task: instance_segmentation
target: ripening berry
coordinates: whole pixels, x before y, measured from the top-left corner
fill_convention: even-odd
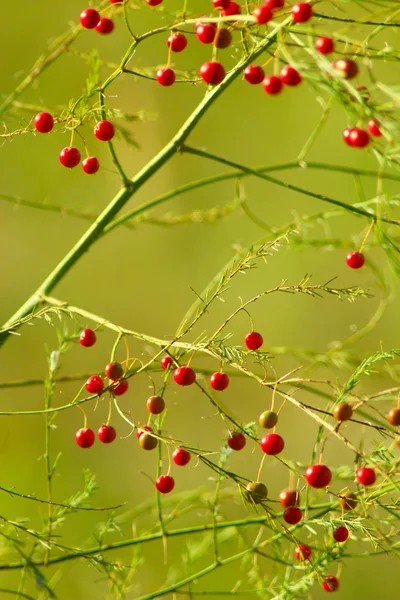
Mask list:
[[[173,373],[174,381],[179,385],[184,386],[188,386],[193,384],[196,380],[196,373],[190,367],[186,366],[182,366],[175,369]]]
[[[347,255],[346,259],[346,263],[349,267],[353,269],[357,269],[361,268],[364,264],[365,262],[365,258],[363,254],[359,252],[353,251]]]
[[[112,391],[115,396],[120,396],[124,394],[125,394],[128,389],[129,385],[127,380],[125,379],[121,379],[113,386]]]
[[[167,370],[169,368],[173,365],[173,361],[171,357],[168,354],[161,359],[160,363],[163,370]]]
[[[259,333],[252,331],[254,332],[248,333],[245,337],[245,343],[246,347],[250,350],[257,350],[262,346],[263,342],[263,337]]]
[[[346,541],[348,539],[349,533],[348,529],[344,526],[339,526],[339,527],[335,529],[333,533],[333,537],[336,542],[342,543]]]
[[[100,15],[95,9],[89,8],[81,12],[80,17],[80,22],[82,26],[87,29],[94,29],[100,21]]]
[[[65,147],[61,152],[59,156],[60,163],[64,166],[68,168],[72,168],[76,167],[79,163],[81,159],[81,155],[78,149],[74,147]]]
[[[305,473],[305,477],[308,484],[309,485],[314,488],[320,489],[328,486],[332,478],[332,474],[330,470],[327,466],[320,464],[315,464],[308,467]]]
[[[329,575],[324,578],[324,581],[322,585],[323,589],[328,592],[333,592],[338,590],[339,586],[339,581],[336,577],[332,575]]]
[[[334,50],[334,42],[332,38],[326,37],[319,37],[315,42],[315,48],[319,53],[323,55],[327,55],[333,52]]]
[[[245,436],[242,432],[238,431],[232,431],[234,432],[230,432],[227,442],[230,448],[235,451],[239,451],[243,449],[246,444],[246,440]]]
[[[152,414],[156,415],[162,413],[165,407],[165,403],[162,397],[160,396],[153,395],[148,398],[146,403],[148,411]]]
[[[218,9],[219,10],[225,10],[229,7],[230,1],[231,0],[212,0],[212,1],[214,8]]]
[[[359,71],[357,63],[350,59],[345,58],[341,58],[334,62],[333,66],[343,78],[347,79],[351,79],[357,76]]]
[[[339,497],[339,503],[341,508],[345,511],[349,511],[354,510],[357,506],[358,505],[357,496],[353,493],[349,491],[347,491]]]
[[[188,464],[190,462],[191,456],[189,452],[182,448],[178,448],[173,452],[172,456],[174,463],[178,466],[184,466]]]
[[[168,87],[174,84],[176,78],[175,73],[172,69],[168,68],[162,68],[157,71],[156,75],[156,79],[159,84],[165,87]]]
[[[301,76],[296,69],[289,65],[286,65],[280,72],[280,78],[283,84],[291,87],[296,86],[300,84],[302,80]]]
[[[213,389],[217,391],[222,391],[226,389],[228,387],[229,383],[229,377],[225,373],[219,372],[215,372],[217,373],[212,374],[210,378],[210,384]]]
[[[178,53],[183,51],[186,48],[187,44],[187,39],[185,35],[181,33],[177,32],[178,33],[172,33],[168,38],[167,43],[172,52]]]
[[[288,507],[284,512],[283,517],[286,523],[290,524],[291,525],[295,525],[301,521],[302,517],[302,511],[297,507],[291,506],[293,507]]]
[[[85,385],[87,391],[91,394],[98,394],[103,390],[104,384],[102,377],[97,375],[96,375],[89,377]]]
[[[225,49],[229,47],[232,41],[232,35],[230,31],[226,28],[219,28],[217,31],[214,41],[214,46],[219,49]]]
[[[292,6],[291,11],[292,17],[295,23],[303,23],[309,21],[312,16],[313,12],[312,6],[307,3],[299,3]]]
[[[114,23],[111,19],[104,17],[102,17],[99,22],[95,28],[96,32],[97,32],[104,35],[110,34],[114,29]]]
[[[253,85],[256,84],[260,84],[264,79],[264,71],[261,66],[255,65],[249,65],[244,71],[244,77],[247,82]]]
[[[149,433],[143,432],[142,433],[139,438],[139,443],[143,450],[149,451],[153,450],[157,447],[158,443],[158,439]]]
[[[391,425],[395,426],[399,426],[400,424],[400,408],[394,408],[389,411],[387,418]]]
[[[271,95],[275,95],[280,93],[282,89],[283,86],[282,81],[279,77],[272,75],[268,76],[266,76],[262,83],[264,91],[268,94]]]
[[[260,444],[262,450],[265,454],[274,456],[279,454],[283,451],[285,444],[283,438],[279,434],[273,433],[269,433],[262,437]]]
[[[338,421],[341,422],[351,419],[352,415],[353,415],[353,411],[351,407],[348,403],[344,402],[342,402],[335,406],[332,413],[334,418]]]
[[[301,544],[295,548],[294,553],[296,560],[300,561],[301,560],[307,560],[311,558],[312,552],[311,548],[306,545],[302,544]]]
[[[96,336],[95,332],[91,329],[90,328],[86,328],[81,332],[79,340],[80,344],[84,347],[89,347],[93,346],[96,342]]]
[[[85,159],[84,159],[82,163],[82,167],[83,171],[87,174],[95,174],[99,169],[100,165],[98,159],[95,157],[89,157]]]
[[[105,368],[105,374],[110,380],[115,381],[119,380],[123,375],[124,370],[122,366],[119,362],[113,361],[115,362],[108,363]]]
[[[88,428],[80,428],[76,433],[75,438],[77,445],[81,447],[82,448],[87,448],[91,447],[94,443],[95,439],[95,435],[92,429]]]
[[[216,61],[210,61],[203,64],[200,68],[199,73],[204,82],[208,84],[213,86],[218,85],[225,79],[225,70],[222,64]]]
[[[373,485],[376,481],[376,474],[374,469],[366,467],[361,467],[361,468],[357,470],[356,475],[358,482],[362,485],[367,487]]]
[[[268,23],[273,17],[272,15],[272,11],[266,6],[265,5],[261,5],[261,6],[256,7],[252,13],[255,18],[257,23],[261,25]]]
[[[276,10],[281,8],[284,6],[285,0],[265,0],[264,5],[271,10]]]
[[[101,120],[103,121],[98,122],[94,128],[94,134],[98,140],[106,142],[110,141],[115,135],[115,130],[113,125],[110,121],[106,120]]]
[[[287,508],[291,506],[298,506],[300,499],[300,495],[298,491],[293,489],[285,489],[281,491],[279,497],[279,501],[282,507]]]
[[[197,38],[201,43],[206,44],[213,44],[217,29],[217,24],[213,23],[200,24],[202,23],[196,25],[195,29],[195,33]]]
[[[268,410],[262,413],[259,418],[259,422],[261,426],[265,429],[271,429],[276,426],[276,425],[278,421],[278,416],[274,411]]]
[[[227,9],[222,10],[220,15],[224,17],[237,15],[241,13],[241,10],[239,4],[233,1],[231,1],[228,6]]]
[[[369,133],[374,137],[381,137],[382,135],[379,122],[375,119],[370,119],[372,120],[369,120],[367,125]]]
[[[163,0],[145,0],[148,5],[152,7],[157,6],[163,2]]]
[[[50,132],[53,128],[54,124],[54,120],[51,114],[47,112],[41,112],[35,116],[34,121],[34,126],[37,132],[42,133],[46,133]]]
[[[263,483],[259,482],[249,482],[246,487],[246,491],[254,503],[259,504],[267,498],[268,492],[266,487]]]
[[[137,439],[141,439],[140,438],[146,431],[151,432],[153,432],[153,429],[149,426],[145,425],[147,426],[140,427],[137,432],[136,435],[137,435]]]
[[[111,443],[115,440],[116,436],[116,431],[114,427],[110,425],[102,424],[104,425],[101,425],[98,431],[98,439],[103,443],[107,444]]]
[[[165,494],[170,493],[173,489],[175,485],[175,483],[173,477],[166,475],[160,475],[156,481],[156,487],[159,492]]]

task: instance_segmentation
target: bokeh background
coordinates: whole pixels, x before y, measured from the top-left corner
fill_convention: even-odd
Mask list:
[[[53,295],[126,327],[162,338],[172,336],[190,304],[234,253],[266,234],[239,209],[213,224],[198,223],[170,226],[138,224],[134,230],[118,228],[95,245],[60,284]],[[258,269],[237,282],[221,304],[217,302],[196,331],[213,331],[243,298],[276,285],[283,277],[293,284],[309,273],[316,284],[335,278],[338,287],[357,285],[372,289],[373,297],[351,303],[296,295],[273,294],[250,308],[256,329],[264,334],[265,349],[298,348],[323,353],[365,324],[377,308],[383,293],[369,267],[354,273],[345,266],[346,248],[291,247],[283,243],[281,250]],[[322,115],[315,91],[305,83],[274,98],[238,79],[209,111],[189,139],[191,144],[252,167],[294,161]],[[79,168],[69,171],[59,166],[58,153],[69,144],[69,134],[60,132],[45,136],[23,135],[4,142],[1,148],[1,193],[97,213],[106,206],[120,185],[106,147],[92,137],[89,126],[85,133],[91,152],[100,158],[103,169],[94,177],[86,177]],[[140,504],[154,498],[155,453],[142,452],[127,424],[114,415],[120,439],[109,448],[98,443],[88,452],[76,447],[73,434],[83,423],[79,409],[59,413],[53,425],[52,454],[62,453],[54,481],[54,498],[61,502],[80,489],[84,467],[95,472],[99,488],[92,502],[98,506],[125,503],[132,516]],[[80,219],[1,202],[2,299],[1,320],[5,322],[84,232],[88,223]],[[128,174],[133,175],[171,138],[205,93],[203,85],[177,84],[167,90],[148,80],[124,76],[109,89],[108,106],[145,116],[129,126],[140,151],[119,140],[116,149]],[[85,3],[22,0],[18,5],[2,2],[2,94],[8,94],[28,72],[37,56],[77,18]],[[1,440],[2,486],[45,498],[44,421],[41,416],[2,418]],[[196,389],[177,389],[170,385],[165,393],[168,405],[167,432],[191,444],[218,450],[228,429]],[[24,328],[1,349],[0,382],[46,377],[46,350],[57,348],[56,327],[41,322]],[[83,91],[89,68],[80,58],[66,53],[20,98],[21,102],[60,110]],[[249,207],[263,221],[276,228],[300,216],[330,209],[318,201],[249,177],[244,184]],[[389,555],[373,559],[347,559],[342,566],[340,598],[394,600],[396,560]],[[375,169],[373,155],[344,147],[341,134],[347,123],[343,109],[336,105],[306,160]],[[135,598],[160,588],[175,569],[182,568],[186,540],[168,541],[168,565],[164,565],[161,541],[145,547],[129,598]],[[176,156],[129,202],[128,209],[186,182],[223,171],[221,166],[190,156]],[[83,561],[72,561],[51,572],[59,599],[109,598],[105,575]],[[352,176],[299,168],[282,174],[283,179],[345,202],[355,202],[358,196]],[[182,195],[159,207],[153,215],[184,214],[226,204],[236,198],[235,180]],[[254,420],[270,404],[270,394],[251,381],[238,380],[224,393],[222,405],[244,423]],[[287,454],[300,461],[308,462],[317,429],[316,424],[288,405],[282,414],[281,431],[287,441]],[[61,375],[98,373],[107,362],[115,337],[105,331],[91,351],[76,345],[63,359]],[[398,302],[395,295],[379,325],[353,348],[356,356],[365,357],[381,348],[396,348],[399,331]],[[96,45],[101,59],[118,62],[130,41],[120,17],[114,34],[103,38],[90,31],[80,35],[73,48],[87,53]],[[366,222],[354,216],[340,216],[310,230],[309,238],[341,238],[355,249]],[[94,512],[70,515],[67,526],[60,530],[63,545],[78,547],[95,544],[93,533],[100,518]],[[25,519],[35,530],[42,527],[42,506],[1,493],[1,514],[10,520]],[[0,390],[1,410],[28,410],[43,407],[43,387]],[[145,400],[153,388],[148,376],[133,379],[129,393],[121,399],[121,407],[143,422],[147,419]],[[212,491],[215,483],[202,465],[175,471],[176,496],[198,486]],[[143,42],[131,65],[152,68],[166,63],[165,35]],[[168,10],[179,8],[179,3],[165,0],[166,10],[130,10],[132,28],[140,32],[169,21]],[[231,590],[239,578],[234,564],[198,582],[198,590]],[[190,37],[187,51],[174,59],[178,69],[193,69],[209,58],[210,50]],[[266,460],[263,478],[274,498],[287,483],[287,472],[276,461]],[[230,468],[254,479],[260,458],[249,448],[230,459]],[[234,492],[223,506],[223,515],[235,517],[250,515],[230,484],[223,484],[224,493]],[[354,457],[333,438],[326,445],[326,456],[333,466],[351,462]],[[251,324],[243,313],[232,324],[232,343],[240,345]],[[303,363],[285,352],[272,363],[279,375]],[[54,403],[66,404],[76,393],[80,383],[58,385]],[[100,402],[95,411],[88,407],[89,423],[95,429],[107,418],[106,402]],[[207,508],[177,518],[175,527],[207,521]],[[397,80],[393,63],[375,65],[375,74],[391,85]],[[317,373],[343,383],[350,371],[328,366]],[[0,574],[0,587],[17,589],[20,574],[9,571]],[[13,114],[3,117],[10,131],[24,125],[30,116]],[[365,198],[374,197],[376,185],[374,178],[361,180]],[[131,356],[148,357],[150,347],[132,341]],[[371,250],[369,256],[386,274],[386,259],[380,250]],[[364,391],[379,390],[389,382],[372,377],[363,386]],[[154,511],[140,521],[141,532],[157,524]],[[188,8],[198,15],[207,11],[206,1],[198,0]],[[132,517],[121,522],[122,535],[132,537]],[[237,54],[234,48],[223,53],[225,65],[233,65]],[[373,40],[376,46],[393,40],[391,31]],[[298,397],[324,408],[324,401],[301,393]],[[211,549],[194,567],[201,569],[212,560]],[[129,552],[113,552],[112,559],[129,562]],[[359,430],[350,425],[348,435],[357,441]],[[324,593],[315,585],[311,598],[322,598]],[[388,194],[396,192],[395,183],[384,183]],[[268,563],[262,567],[274,577],[276,569]],[[326,23],[316,23],[316,31],[328,31]],[[196,363],[208,368],[217,367],[210,360]],[[223,551],[227,555],[236,545],[228,541]],[[349,550],[359,551],[356,541],[349,541]],[[368,84],[366,68],[358,81]],[[34,597],[44,592],[28,586]],[[381,441],[368,433],[367,442]],[[106,539],[121,540],[117,532]],[[362,553],[373,547],[362,545]]]

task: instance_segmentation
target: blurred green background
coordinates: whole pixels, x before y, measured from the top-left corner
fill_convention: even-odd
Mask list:
[[[200,293],[236,250],[262,238],[265,232],[239,210],[212,225],[197,223],[173,226],[138,224],[134,231],[121,227],[95,245],[59,285],[53,295],[131,329],[163,338],[171,337],[194,298],[193,289]],[[370,319],[382,295],[369,268],[353,273],[345,266],[346,249],[292,248],[283,243],[280,251],[263,266],[238,281],[222,303],[216,303],[197,331],[213,331],[243,298],[278,284],[283,277],[293,284],[309,273],[316,284],[337,277],[337,286],[373,287],[374,298],[351,303],[295,295],[273,294],[250,308],[256,330],[263,332],[266,350],[279,347],[301,348],[323,353],[336,341],[342,341]],[[274,98],[238,79],[209,111],[189,139],[191,144],[252,167],[295,160],[322,115],[314,90],[305,83]],[[56,133],[46,136],[23,135],[4,142],[1,149],[1,192],[34,201],[56,203],[74,209],[100,212],[118,189],[120,183],[105,146],[93,138],[88,127],[86,138],[91,152],[100,158],[103,169],[94,177],[86,177],[79,168],[69,171],[59,166],[58,152],[69,143],[69,133]],[[92,503],[97,506],[127,502],[127,510],[154,497],[155,453],[143,453],[126,425],[116,414],[113,421],[121,438],[109,448],[98,443],[88,452],[75,446],[74,431],[83,425],[79,409],[58,414],[52,437],[52,455],[63,452],[54,481],[54,499],[61,502],[81,487],[83,468],[89,467],[96,475],[99,489]],[[86,230],[86,221],[2,202],[0,206],[2,223],[2,322],[6,321]],[[171,138],[205,93],[203,85],[177,84],[167,90],[148,80],[124,76],[108,90],[107,105],[129,113],[144,112],[148,117],[130,126],[140,152],[118,140],[116,148],[128,175],[133,175]],[[73,0],[67,3],[23,0],[22,4],[3,3],[2,62],[1,93],[8,94],[26,74],[47,45],[77,20],[84,3]],[[2,486],[45,498],[44,419],[37,417],[2,417]],[[169,434],[188,443],[218,450],[228,429],[197,389],[177,389],[171,385],[167,390],[168,417],[166,427]],[[46,348],[57,348],[56,330],[41,322],[24,328],[2,348],[1,382],[46,376]],[[303,215],[328,210],[330,206],[259,180],[245,179],[245,189],[249,207],[263,221],[277,228]],[[19,100],[46,107],[62,107],[81,94],[89,68],[78,57],[66,53]],[[371,562],[364,559],[345,560],[342,568],[340,598],[394,600],[394,558],[383,556]],[[324,129],[306,159],[363,168],[376,168],[371,155],[344,147],[341,132],[348,123],[341,107],[335,105]],[[189,181],[222,171],[221,166],[190,156],[176,156],[129,202],[128,209]],[[51,572],[58,599],[109,598],[105,575],[82,561],[72,561]],[[169,570],[182,563],[186,540],[168,541],[168,564],[164,566],[162,544],[156,541],[145,548],[129,597],[134,598],[162,587]],[[357,194],[352,176],[299,168],[281,175],[285,180],[345,202],[356,202]],[[308,462],[318,427],[292,406],[284,406],[280,431],[287,440],[287,456]],[[222,205],[237,197],[234,180],[176,197],[153,214],[181,214]],[[237,380],[222,397],[223,405],[246,424],[270,404],[270,394],[251,381]],[[115,336],[104,331],[94,349],[86,350],[76,345],[63,359],[62,375],[100,372],[108,360]],[[377,328],[365,337],[354,349],[361,356],[398,346],[398,300],[393,300]],[[118,62],[130,41],[120,16],[114,34],[103,38],[90,31],[80,35],[73,48],[86,53],[96,44],[101,59]],[[314,227],[309,238],[338,237],[348,241],[348,249],[356,248],[366,222],[358,217],[345,216]],[[60,530],[63,544],[77,547],[96,543],[91,533],[100,517],[93,512],[70,515],[67,526]],[[28,410],[43,407],[43,389],[39,386],[28,389],[0,390],[1,410]],[[42,528],[42,506],[1,494],[1,515],[12,520],[24,518],[36,529]],[[143,422],[147,420],[145,400],[153,388],[148,376],[132,380],[129,393],[121,399],[121,407]],[[177,495],[198,486],[211,490],[215,485],[205,467],[192,464],[190,468],[174,471]],[[166,64],[165,35],[143,42],[131,65],[150,67]],[[131,27],[139,32],[170,21],[167,12],[145,8],[130,11]],[[210,56],[210,48],[199,45],[191,35],[186,52],[173,58],[178,69],[195,69]],[[198,582],[198,589],[231,590],[238,579],[236,564]],[[266,460],[263,477],[273,498],[288,484],[286,471],[276,460]],[[244,452],[231,457],[229,467],[249,478],[256,478],[259,460],[250,443]],[[330,437],[324,454],[333,466],[353,461],[353,455]],[[240,345],[251,324],[243,313],[232,324],[232,343]],[[251,513],[235,495],[223,505],[223,514],[234,518]],[[65,404],[77,393],[79,383],[58,385],[54,403]],[[94,411],[88,406],[89,424],[96,429],[107,417],[107,406],[102,400]],[[205,507],[174,522],[175,527],[211,520]],[[280,376],[300,363],[292,356],[275,358],[274,367]],[[350,372],[327,366],[318,375],[344,383]],[[17,589],[20,574],[8,570],[0,575],[0,587]],[[380,62],[376,72],[387,83],[394,83],[394,67]],[[146,357],[153,348],[131,341],[131,356]],[[10,131],[26,124],[25,116],[4,116]],[[362,179],[365,197],[375,195],[375,179]],[[225,65],[232,66],[238,54],[233,47],[222,54]],[[139,521],[141,530],[156,525],[156,512]],[[189,9],[199,14],[208,10],[206,1],[196,0]],[[368,256],[386,269],[383,253],[375,249]],[[367,383],[369,392],[388,383],[372,377]],[[121,526],[124,536],[132,537],[132,521],[127,519]],[[112,560],[130,561],[128,551],[112,553]],[[212,549],[194,568],[205,567],[212,559]],[[298,394],[298,398],[324,407],[324,401]],[[347,434],[356,442],[360,431],[351,425]],[[324,597],[316,583],[311,598]],[[387,193],[395,192],[396,184],[384,183]],[[177,2],[164,1],[167,9],[180,7]],[[225,556],[237,546],[229,543],[223,549]],[[317,31],[326,31],[326,23],[316,23]],[[275,576],[276,568],[265,564],[265,570]],[[211,360],[196,364],[218,368]],[[33,596],[43,593],[27,585]],[[348,547],[354,551],[358,544],[351,540]],[[106,539],[121,540],[117,532]],[[368,83],[364,71],[359,83]],[[222,489],[236,491],[226,482]]]

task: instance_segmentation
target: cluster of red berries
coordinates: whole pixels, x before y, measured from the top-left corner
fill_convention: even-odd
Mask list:
[[[60,163],[67,168],[75,168],[81,161],[81,154],[78,148],[71,146],[63,148],[59,156]],[[113,124],[107,120],[102,120],[95,125],[94,130],[94,134],[97,139],[104,142],[110,141],[115,136],[115,130]],[[34,126],[37,132],[42,133],[48,133],[54,128],[54,119],[52,115],[47,112],[40,112],[34,119]],[[89,156],[82,161],[82,169],[87,174],[94,174],[98,171],[100,166],[97,158],[93,156]]]
[[[96,10],[91,8],[87,8],[81,12],[80,17],[80,22],[83,28],[88,29],[94,29],[97,33],[102,34],[110,34],[114,29],[114,22],[110,19],[106,17],[101,17],[100,13]],[[117,3],[111,1],[113,3]]]

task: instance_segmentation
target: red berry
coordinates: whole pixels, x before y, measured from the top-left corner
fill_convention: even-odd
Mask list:
[[[365,258],[363,254],[359,252],[353,251],[348,254],[346,258],[346,262],[349,267],[353,269],[357,269],[361,268],[364,264],[365,262]]]
[[[319,37],[315,42],[315,47],[318,52],[323,55],[327,55],[333,52],[334,48],[334,42],[332,38],[326,37]]]
[[[106,444],[111,443],[115,440],[116,436],[116,431],[114,427],[110,425],[102,424],[98,431],[98,438],[101,442]]]
[[[114,381],[118,380],[122,377],[124,370],[122,366],[119,362],[113,361],[115,362],[108,363],[105,368],[105,374],[110,380]]]
[[[283,7],[284,5],[284,0],[265,0],[264,5],[271,10],[275,10]]]
[[[270,455],[275,455],[280,454],[283,450],[285,444],[283,438],[279,434],[273,433],[269,433],[262,437],[260,444],[261,448],[265,454]]]
[[[217,391],[222,391],[224,390],[228,387],[229,383],[229,376],[224,373],[220,372],[216,372],[211,376],[210,380],[210,384],[213,389]]]
[[[362,148],[366,147],[370,143],[370,139],[367,131],[356,127],[350,129],[348,141],[348,144],[353,147]]]
[[[80,17],[80,22],[82,26],[87,29],[94,29],[100,21],[100,15],[95,9],[88,8],[81,12]]]
[[[116,396],[120,396],[124,394],[125,394],[128,389],[129,385],[127,380],[125,379],[120,379],[117,384],[117,385],[114,386],[112,390],[114,395]]]
[[[286,523],[290,524],[291,525],[295,525],[301,521],[302,517],[302,511],[297,507],[291,506],[293,507],[288,507],[284,512],[283,517]]]
[[[103,390],[104,384],[102,377],[97,375],[96,375],[89,377],[85,385],[87,391],[91,394],[98,394]]]
[[[332,592],[336,591],[339,587],[339,581],[336,577],[332,575],[329,575],[324,578],[324,581],[322,585],[323,589],[328,592]]]
[[[87,157],[82,163],[82,167],[83,171],[87,174],[94,174],[98,171],[100,166],[99,163],[98,159],[95,157]]]
[[[312,16],[313,12],[312,6],[307,3],[299,3],[294,5],[293,4],[291,11],[292,17],[295,23],[303,23],[309,21]]]
[[[150,397],[149,397],[146,404],[149,412],[156,415],[162,413],[165,407],[165,403],[162,397],[154,395]]]
[[[233,431],[235,432],[230,432],[227,442],[230,448],[235,451],[239,451],[243,449],[246,443],[246,439],[243,433],[239,431]]]
[[[308,484],[309,485],[314,488],[320,489],[328,486],[332,478],[332,474],[330,470],[327,466],[320,464],[315,464],[308,467],[305,473],[305,477]]]
[[[201,24],[201,23],[196,25],[195,30],[196,36],[199,41],[204,44],[209,44],[213,43],[217,31],[217,27],[215,23],[211,23]]]
[[[387,418],[391,425],[395,426],[399,426],[400,424],[400,409],[398,408],[392,408],[387,415]]]
[[[311,548],[306,545],[302,544],[301,544],[295,548],[294,553],[296,559],[300,561],[301,560],[307,560],[311,557],[312,553]]]
[[[286,489],[282,490],[279,497],[279,501],[282,507],[287,508],[293,506],[298,506],[298,505],[300,501],[300,496],[298,491],[297,490],[289,489]]]
[[[145,0],[148,5],[152,7],[156,6],[162,3],[163,0]]]
[[[343,133],[343,139],[347,145],[351,146],[350,136],[352,129],[353,128],[346,128]]]
[[[151,427],[147,426],[144,426],[139,429],[138,430],[136,434],[137,435],[137,439],[141,439],[140,438],[146,431],[151,432],[153,432],[153,430]]]
[[[185,35],[181,33],[172,33],[168,38],[167,43],[172,52],[176,52],[177,53],[181,52],[186,48],[187,44],[187,39]]]
[[[249,65],[244,71],[244,77],[247,82],[254,85],[255,84],[260,84],[264,79],[264,71],[261,66],[255,65]]]
[[[65,147],[61,152],[59,157],[60,163],[64,166],[68,168],[72,168],[76,167],[79,163],[81,159],[81,155],[78,149],[74,147]]]
[[[229,7],[230,1],[231,0],[213,0],[213,7],[219,10],[225,10]]]
[[[214,46],[219,49],[224,49],[230,46],[230,45],[232,41],[232,35],[230,31],[226,28],[220,28],[219,30],[218,28],[214,41]]]
[[[196,380],[196,373],[190,367],[186,366],[182,366],[175,369],[173,373],[174,381],[179,385],[184,386],[188,386],[193,384]]]
[[[376,480],[376,474],[374,469],[366,467],[361,467],[361,468],[357,470],[356,475],[358,481],[361,485],[366,486],[370,486],[374,484]]]
[[[101,34],[110,34],[114,29],[114,24],[112,20],[108,18],[104,17],[102,17],[99,22],[95,28],[96,32],[100,33]]]
[[[221,11],[221,15],[225,17],[227,16],[231,16],[240,14],[241,12],[240,5],[233,1],[231,1],[228,6],[225,10]]]
[[[218,85],[224,80],[225,76],[225,70],[222,64],[218,62],[214,61],[210,61],[203,64],[200,68],[199,73],[204,82],[210,85]]]
[[[98,122],[94,128],[94,134],[98,140],[106,142],[111,140],[115,136],[115,131],[114,127],[112,123],[106,120],[101,120],[103,121]]]
[[[249,350],[256,350],[260,348],[262,346],[263,342],[263,337],[258,333],[253,331],[253,332],[247,334],[244,341],[246,346]]]
[[[51,114],[46,112],[38,113],[34,119],[34,125],[37,132],[42,133],[46,133],[50,132],[53,128],[54,124],[54,120]]]
[[[348,539],[349,533],[348,529],[344,526],[340,526],[334,530],[333,535],[334,540],[341,543],[346,541]]]
[[[156,75],[156,79],[159,84],[165,87],[168,87],[174,84],[176,78],[175,73],[172,69],[168,68],[162,68],[157,71]]]
[[[253,12],[253,16],[255,17],[256,21],[259,25],[262,25],[267,23],[273,18],[272,13],[272,12],[267,6],[263,5],[256,7]]]
[[[81,447],[82,448],[87,448],[91,447],[94,443],[95,439],[95,435],[92,429],[88,428],[80,428],[76,433],[75,438],[77,445]]]
[[[268,94],[273,95],[279,94],[281,92],[283,85],[281,80],[279,77],[272,75],[265,77],[262,84],[265,92]]]
[[[280,74],[280,78],[283,84],[290,86],[296,86],[300,84],[302,80],[302,78],[298,71],[289,65],[287,65],[281,70]]]
[[[109,1],[113,4],[122,4],[124,0],[111,0]]]
[[[177,448],[173,453],[172,457],[175,464],[179,466],[184,466],[188,464],[191,458],[191,454],[182,448]]]
[[[173,489],[175,485],[175,483],[173,477],[166,475],[160,475],[156,481],[156,487],[159,492],[165,494],[170,493]]]
[[[382,136],[382,133],[379,126],[379,122],[375,119],[370,119],[372,120],[369,120],[367,125],[369,133],[374,137],[378,137]]]
[[[351,79],[357,76],[359,71],[357,63],[350,59],[342,58],[333,63],[333,67],[338,71],[340,75],[346,79]]]
[[[173,361],[171,357],[168,355],[167,355],[163,357],[160,363],[163,370],[167,370],[169,368],[173,365]]]
[[[95,332],[91,329],[90,328],[86,328],[81,332],[80,336],[79,341],[82,346],[86,347],[90,347],[94,345],[96,341],[96,336]]]

